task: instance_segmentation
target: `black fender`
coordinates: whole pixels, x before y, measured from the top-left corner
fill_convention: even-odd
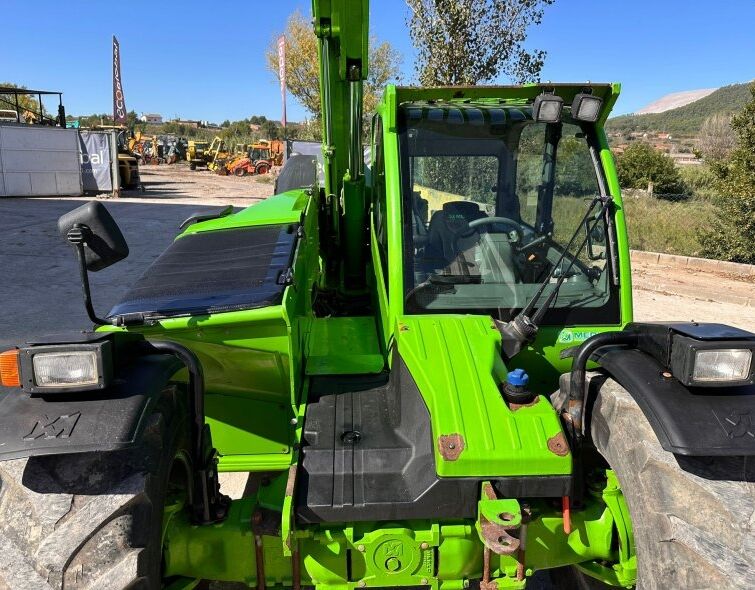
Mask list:
[[[642,410],[664,450],[680,455],[695,456],[743,456],[755,455],[755,385],[713,388],[688,388],[676,379],[652,356],[640,350],[614,347],[608,347],[599,350],[593,357],[599,364],[604,372],[626,389]]]
[[[112,451],[130,448],[138,444],[149,417],[161,393],[174,375],[185,365],[172,354],[150,354],[135,359],[130,363],[117,368],[112,385],[106,389],[51,397],[36,396],[19,389],[0,389],[0,461],[36,456],[99,451]]]

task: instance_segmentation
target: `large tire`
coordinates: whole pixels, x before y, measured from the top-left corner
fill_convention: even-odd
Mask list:
[[[161,587],[162,548],[161,543],[163,508],[169,487],[186,485],[184,462],[175,460],[186,446],[187,421],[176,388],[170,387],[164,391],[160,409],[151,416],[141,444],[131,451],[50,456],[0,462],[0,587],[4,590],[33,590],[156,589]]]
[[[601,385],[593,407],[590,426],[593,444],[617,475],[630,510],[638,563],[638,589],[665,589],[709,588],[717,590],[752,588],[755,569],[755,460],[745,457],[678,457],[662,449],[648,421],[634,399],[621,385],[609,378]]]

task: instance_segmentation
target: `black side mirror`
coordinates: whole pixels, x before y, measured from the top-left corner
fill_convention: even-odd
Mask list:
[[[82,285],[85,307],[88,317],[96,324],[102,325],[113,322],[98,317],[93,308],[87,271],[99,271],[127,257],[129,251],[125,239],[113,218],[101,202],[91,201],[58,218],[58,228],[62,236],[75,247],[76,251]]]
[[[126,242],[117,224],[105,207],[99,201],[91,201],[61,216],[58,221],[58,228],[62,237],[76,246],[82,244],[86,269],[95,272],[112,265],[128,256],[129,250]]]

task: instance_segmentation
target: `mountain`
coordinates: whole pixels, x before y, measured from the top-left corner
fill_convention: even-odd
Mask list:
[[[717,88],[696,90],[680,92],[669,94],[653,102],[636,112],[635,114],[644,114],[659,113],[681,107],[696,101],[715,92]]]
[[[694,101],[679,107],[652,113],[624,115],[612,118],[607,123],[606,128],[609,133],[651,132],[661,132],[679,136],[696,137],[704,121],[712,115],[720,113],[725,114],[732,114],[740,111],[750,99],[749,82],[722,87]],[[675,95],[670,95],[661,100],[670,99]]]

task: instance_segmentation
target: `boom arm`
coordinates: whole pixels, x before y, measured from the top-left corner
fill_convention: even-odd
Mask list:
[[[312,5],[314,29],[319,41],[321,100],[321,112],[324,164],[325,196],[329,209],[330,231],[320,231],[331,242],[328,250],[336,260],[328,260],[326,281],[332,285],[337,283],[342,291],[360,289],[365,283],[366,206],[361,131],[363,84],[368,72],[368,0],[313,0]]]

